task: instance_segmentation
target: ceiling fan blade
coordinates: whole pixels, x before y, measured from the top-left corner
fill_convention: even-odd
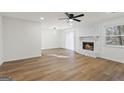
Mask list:
[[[76,19],[72,19],[79,22],[81,22],[81,20]]]
[[[63,20],[68,19],[70,18],[60,18],[57,20]]]
[[[66,12],[65,11],[66,17],[67,15],[70,19],[70,14]]]
[[[81,17],[85,15],[83,14],[79,14],[81,15],[74,16],[73,18]]]

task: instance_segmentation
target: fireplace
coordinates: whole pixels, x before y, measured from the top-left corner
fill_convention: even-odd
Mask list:
[[[94,42],[83,42],[82,41],[83,49],[87,50],[94,51]]]

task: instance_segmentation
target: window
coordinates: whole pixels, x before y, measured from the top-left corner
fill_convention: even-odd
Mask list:
[[[110,45],[119,46],[124,46],[124,25],[118,25],[120,26],[115,26],[107,27],[106,30],[106,45]]]

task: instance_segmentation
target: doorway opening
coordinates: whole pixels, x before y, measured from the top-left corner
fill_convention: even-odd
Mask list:
[[[75,36],[74,31],[68,31],[70,32],[66,32],[65,43],[65,48],[73,51],[75,50]]]

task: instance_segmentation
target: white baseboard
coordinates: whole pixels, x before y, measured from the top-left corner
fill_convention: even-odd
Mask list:
[[[61,48],[59,47],[53,47],[49,48],[43,48],[40,50],[52,49]]]
[[[33,56],[30,56],[21,58],[11,59],[5,59],[4,62],[10,62],[8,61],[12,62],[10,61],[20,60],[33,58],[43,56],[41,55],[37,55]]]
[[[0,59],[0,65],[2,65],[4,63],[2,59]]]
[[[105,58],[103,59],[111,60],[116,62],[123,63],[124,65],[124,61],[122,60],[115,59],[113,58],[107,57],[103,56],[105,57],[101,56],[99,57],[101,58]]]

